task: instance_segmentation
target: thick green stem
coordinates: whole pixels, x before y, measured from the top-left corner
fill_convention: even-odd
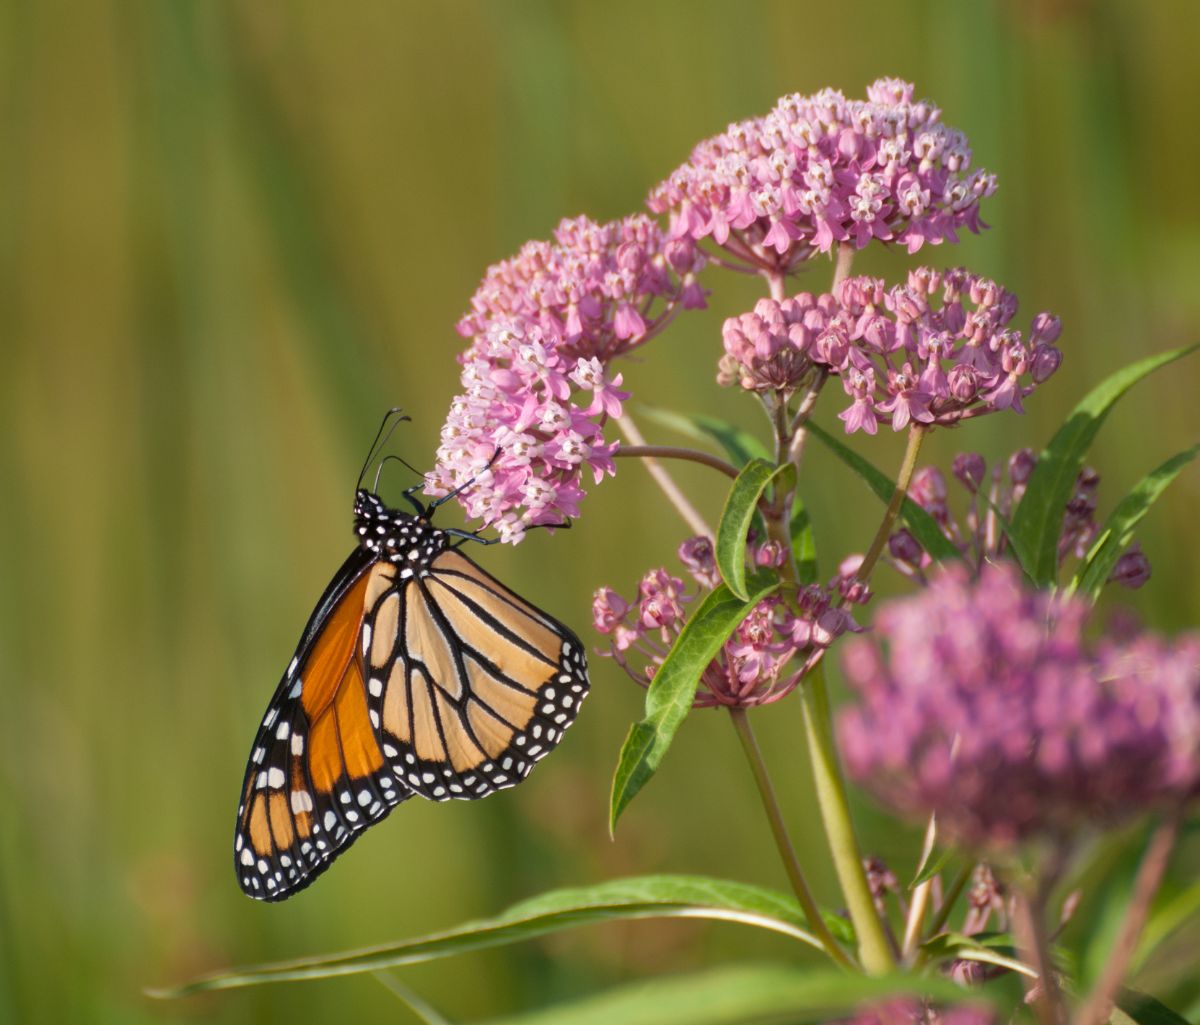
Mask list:
[[[858,936],[860,960],[869,974],[884,974],[895,966],[894,958],[883,924],[873,902],[851,816],[845,787],[832,733],[828,693],[822,664],[816,664],[800,692],[806,737],[811,759],[817,796],[828,844],[850,917]]]
[[[829,931],[804,876],[784,821],[767,768],[745,710],[731,707],[729,713],[754,777],[779,853],[789,880],[808,921],[809,928],[818,938],[831,958],[845,967],[855,967],[854,963]]]

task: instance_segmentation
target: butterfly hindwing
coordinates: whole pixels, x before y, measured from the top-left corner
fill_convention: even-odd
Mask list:
[[[358,548],[335,577],[310,620],[297,651],[270,704],[256,738],[243,788],[235,842],[235,866],[242,889],[252,897],[280,901],[313,881],[369,825],[382,818],[412,792],[387,767],[368,707],[361,642],[368,595],[383,565]]]
[[[477,799],[520,782],[538,760],[555,747],[574,718],[589,687],[584,647],[570,630],[511,591],[457,550],[446,550],[433,559],[426,573],[415,574],[393,566],[376,574],[368,594],[362,641],[370,718],[379,727],[382,752],[390,769],[413,791],[431,800]]]

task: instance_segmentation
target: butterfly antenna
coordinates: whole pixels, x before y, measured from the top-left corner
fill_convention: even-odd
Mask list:
[[[431,513],[443,504],[456,497],[466,489],[476,482],[479,476],[493,466],[501,455],[501,450],[498,446],[487,463],[469,479],[445,495],[430,504],[429,511]]]
[[[356,482],[356,490],[361,489],[363,479],[369,467],[379,451],[385,446],[397,426],[403,422],[410,422],[411,418],[403,414],[401,407],[391,407],[384,416]],[[389,428],[388,423],[394,417],[396,418]]]
[[[424,486],[425,474],[418,470],[411,464],[401,457],[394,454],[389,454],[380,461],[373,483],[373,491],[377,494],[380,479],[384,465],[389,461],[396,461],[421,478],[421,484],[416,485],[416,489]]]

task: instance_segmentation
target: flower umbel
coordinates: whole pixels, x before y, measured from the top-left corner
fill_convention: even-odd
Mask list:
[[[1086,604],[1027,589],[1014,566],[989,564],[975,582],[961,566],[941,572],[921,594],[885,605],[876,618],[875,637],[855,641],[845,652],[844,669],[860,700],[840,716],[840,734],[849,774],[895,810],[914,817],[936,813],[941,824],[963,842],[971,846],[1008,845],[1037,834],[1063,837],[1087,822],[1121,820],[1193,792],[1200,777],[1196,727],[1200,698],[1200,638],[1188,637],[1172,644],[1150,636],[1094,652],[1083,641]]]
[[[783,96],[768,115],[731,124],[723,133],[697,144],[689,160],[653,189],[647,202],[652,211],[669,214],[672,239],[712,239],[730,261],[762,271],[788,273],[818,253],[828,253],[836,242],[862,249],[873,240],[898,242],[914,253],[927,243],[956,242],[958,229],[980,230],[979,200],[996,190],[995,176],[971,168],[972,154],[965,134],[942,123],[940,110],[929,101],[913,101],[913,85],[896,79],[880,79],[868,88],[866,100],[852,100],[829,88],[810,96]]]

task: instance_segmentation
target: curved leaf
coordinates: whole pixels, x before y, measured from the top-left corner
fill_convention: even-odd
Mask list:
[[[788,477],[794,488],[795,468],[789,463],[778,467],[764,459],[752,459],[739,474],[728,495],[717,531],[715,558],[722,577],[732,593],[744,601],[748,599],[746,588],[746,546],[749,529],[759,502],[767,487],[778,477]]]
[[[1064,512],[1086,453],[1112,407],[1131,387],[1154,371],[1193,352],[1200,346],[1193,345],[1152,356],[1130,365],[1109,376],[1083,398],[1042,452],[1012,519],[1013,536],[1020,539],[1019,547],[1031,553],[1032,565],[1025,567],[1037,586],[1052,586],[1055,582],[1057,567],[1057,550]]]
[[[1084,567],[1078,572],[1072,588],[1093,601],[1106,582],[1122,552],[1131,543],[1135,527],[1187,464],[1192,461],[1200,450],[1200,445],[1195,445],[1166,461],[1141,480],[1134,488],[1114,509],[1089,551]]]
[[[211,990],[237,988],[275,982],[317,979],[367,972],[438,959],[490,947],[512,943],[590,923],[647,918],[696,918],[735,922],[770,930],[819,947],[819,941],[805,929],[805,918],[793,898],[765,888],[701,876],[661,875],[618,879],[591,886],[552,891],[512,906],[493,918],[469,922],[457,928],[392,944],[213,973],[176,987],[148,991],[155,998],[173,998]]]
[[[901,509],[901,517],[917,541],[934,560],[942,562],[962,559],[961,553],[942,531],[933,517],[913,501],[906,496]],[[873,465],[814,422],[809,421],[806,428],[849,468],[859,475],[880,500],[889,503],[895,490],[893,482]]]
[[[968,937],[957,933],[949,932],[940,934],[921,944],[921,950],[929,960],[936,962],[953,959],[969,960],[995,965],[1033,978],[1037,977],[1036,970],[1012,955],[1011,941],[997,934],[993,939],[1000,941],[993,945],[982,942],[979,937]]]
[[[790,527],[790,532],[793,554],[796,564],[798,579],[800,584],[812,584],[818,580],[819,572],[815,539],[809,514],[806,507],[797,494],[793,500],[793,510]]]
[[[701,1025],[746,1025],[824,1021],[842,1017],[867,1001],[900,994],[911,994],[947,1002],[962,1002],[963,990],[948,981],[897,974],[874,978],[832,970],[769,965],[739,965],[714,969],[700,973],[647,979],[575,1001],[490,1021],[487,1025]]]
[[[614,831],[618,817],[658,768],[679,726],[690,710],[701,674],[734,630],[756,604],[779,588],[779,580],[761,574],[750,581],[748,602],[740,600],[723,584],[707,595],[680,633],[663,663],[657,671],[647,691],[644,718],[633,725],[622,749],[613,781],[610,806],[610,831]]]
[[[1115,1003],[1117,1009],[1109,1020],[1115,1025],[1128,1025],[1132,1022],[1138,1025],[1189,1025],[1187,1019],[1152,996],[1143,992],[1124,987],[1118,991]]]

